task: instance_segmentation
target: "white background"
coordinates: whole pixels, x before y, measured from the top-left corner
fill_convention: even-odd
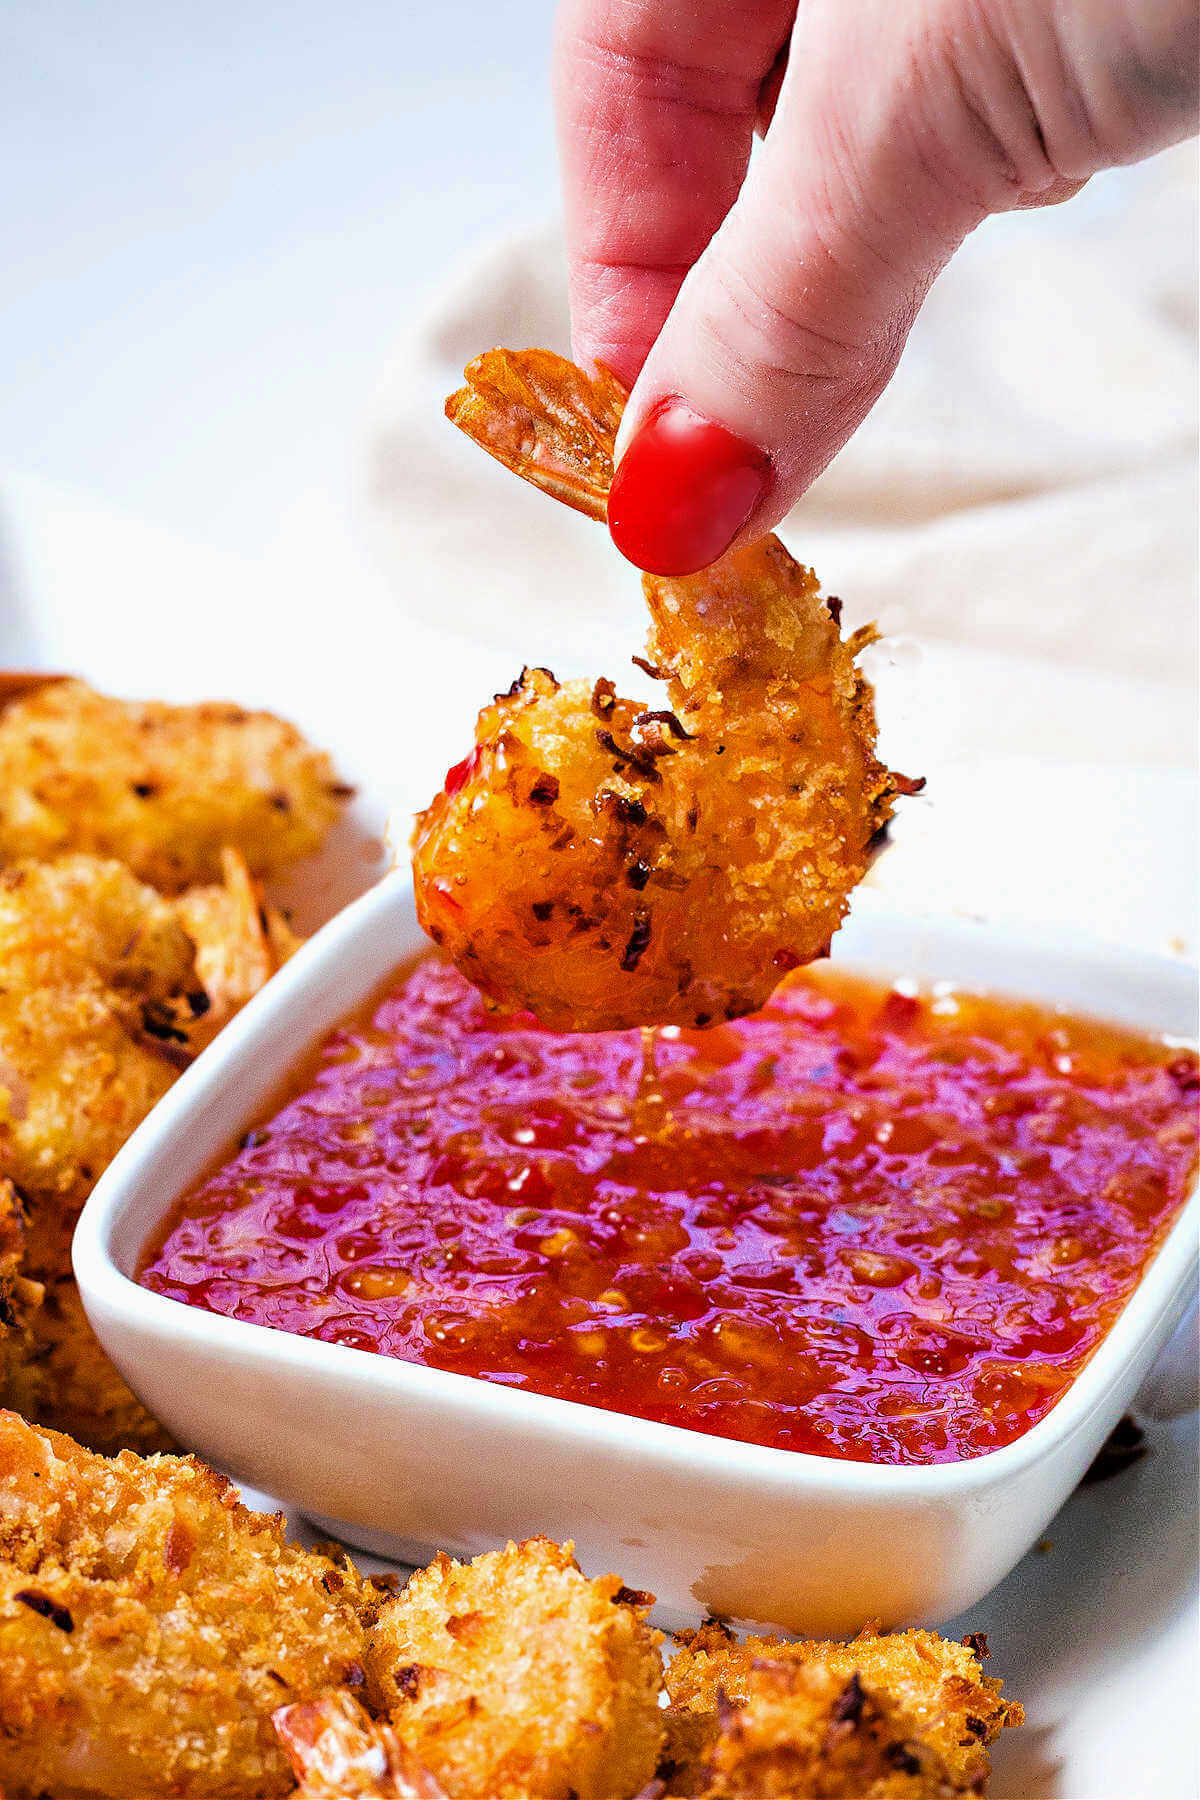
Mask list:
[[[199,543],[253,556],[313,527],[313,513],[341,512],[361,472],[365,418],[382,365],[407,316],[474,242],[554,209],[557,197],[548,89],[550,0],[136,0],[8,0],[0,37],[0,464],[44,476]]]

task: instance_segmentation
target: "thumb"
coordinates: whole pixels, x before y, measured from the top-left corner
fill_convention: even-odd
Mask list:
[[[819,0],[801,8],[775,117],[736,202],[687,278],[638,378],[617,440],[618,466],[609,501],[609,528],[619,550],[638,566],[657,574],[684,575],[713,561],[740,537],[758,536],[776,524],[858,426],[890,378],[930,283],[959,243],[990,209],[1010,204],[1014,180],[1032,191],[1053,185],[1053,174],[1031,130],[1028,167],[1016,169],[993,121],[1017,95],[988,94],[986,107],[963,100],[960,40],[951,32],[944,55],[934,48],[930,5],[897,5],[895,0]]]

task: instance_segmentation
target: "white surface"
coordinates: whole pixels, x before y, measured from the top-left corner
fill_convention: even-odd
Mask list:
[[[341,0],[335,7],[316,0],[178,0],[166,7],[149,0],[8,0],[0,65],[0,242],[0,466],[17,466],[98,497],[107,507],[248,557],[268,556],[281,541],[343,535],[351,497],[362,479],[362,420],[383,359],[414,302],[433,291],[470,243],[554,206],[556,185],[547,75],[552,0]]]
[[[138,1256],[170,1207],[257,1118],[306,1047],[365,1001],[422,941],[406,876],[385,880],[312,939],[161,1101],[96,1185],[75,1235],[74,1264],[86,1310],[102,1345],[141,1398],[176,1437],[240,1478],[284,1494],[344,1537],[377,1553],[425,1561],[440,1547],[460,1556],[538,1532],[575,1540],[584,1567],[618,1568],[628,1584],[657,1593],[663,1623],[697,1623],[705,1609],[740,1622],[819,1635],[849,1635],[866,1620],[936,1623],[981,1599],[1013,1566],[1075,1487],[1179,1320],[1195,1284],[1200,1195],[1194,1195],[1099,1349],[1048,1416],[1017,1441],[987,1456],[921,1469],[852,1463],[727,1441],[248,1324],[141,1290],[132,1278]],[[1177,960],[903,912],[863,899],[834,942],[835,963],[874,975],[1022,995],[1179,1038],[1190,1032],[1196,1013],[1195,974]]]

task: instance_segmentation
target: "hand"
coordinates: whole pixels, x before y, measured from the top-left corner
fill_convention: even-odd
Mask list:
[[[634,388],[620,435],[609,517],[615,543],[637,565],[661,574],[686,574],[777,523],[854,431],[890,379],[925,293],[960,242],[990,213],[1063,201],[1098,170],[1145,157],[1196,129],[1200,29],[1192,0],[803,0],[566,0],[559,15],[556,85],[566,203],[575,358],[586,366],[599,359]],[[749,165],[754,130],[766,132],[760,155]]]

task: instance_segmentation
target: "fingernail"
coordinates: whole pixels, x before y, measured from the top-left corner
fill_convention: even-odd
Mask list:
[[[691,574],[718,559],[769,491],[773,477],[769,455],[702,415],[677,396],[670,396],[657,403],[643,420],[616,469],[608,501],[608,524],[615,546],[632,564],[649,573],[672,576]]]

